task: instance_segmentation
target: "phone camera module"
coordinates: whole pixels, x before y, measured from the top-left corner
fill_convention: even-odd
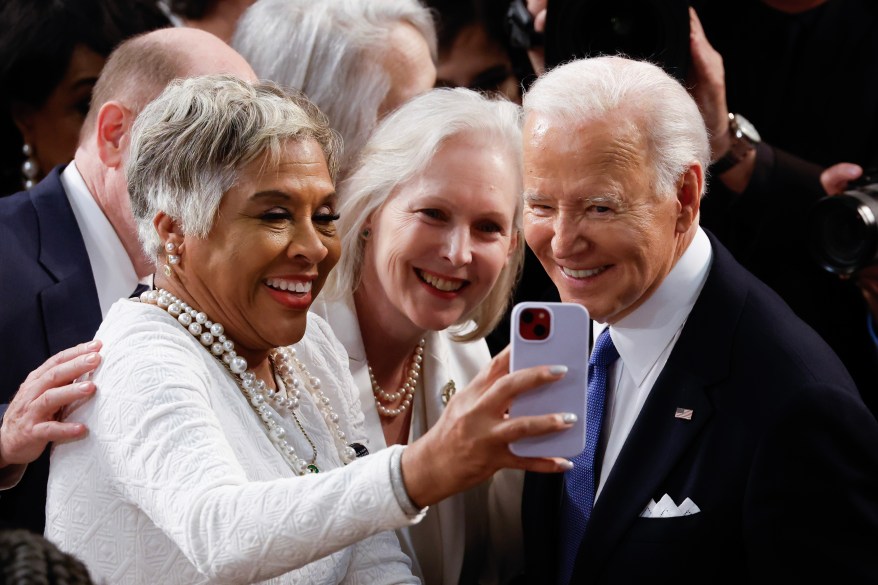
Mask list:
[[[549,337],[551,330],[551,321],[550,314],[544,310],[525,309],[520,313],[518,326],[520,335],[522,339],[533,341],[543,341]]]

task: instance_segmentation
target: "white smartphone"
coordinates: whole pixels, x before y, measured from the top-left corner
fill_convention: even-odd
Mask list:
[[[567,365],[568,371],[562,379],[525,392],[514,400],[509,411],[510,417],[571,412],[580,417],[575,425],[563,431],[538,437],[530,437],[510,444],[510,449],[515,455],[531,457],[562,457],[571,458],[579,454],[585,447],[585,423],[590,320],[586,309],[578,303],[524,302],[514,306],[511,319],[511,344],[510,371],[541,365]]]

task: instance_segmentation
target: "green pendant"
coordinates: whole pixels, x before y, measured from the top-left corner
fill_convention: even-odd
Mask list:
[[[319,468],[314,464],[310,464],[306,467],[310,473],[315,473],[315,474],[320,472]]]

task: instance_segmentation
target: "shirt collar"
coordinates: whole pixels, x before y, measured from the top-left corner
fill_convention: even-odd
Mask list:
[[[137,274],[132,262],[110,221],[105,215],[89,190],[74,162],[71,162],[62,173],[60,179],[69,201],[85,244],[97,290],[102,313],[105,317],[114,302],[120,298],[128,297],[134,290],[138,282]]]
[[[610,335],[626,368],[638,386],[642,383],[665,349],[674,339],[683,326],[696,301],[707,278],[712,258],[712,251],[709,240],[703,230],[699,227],[691,243],[654,293],[641,305],[631,313],[610,326]],[[606,324],[594,322],[593,331],[595,339],[606,328]]]

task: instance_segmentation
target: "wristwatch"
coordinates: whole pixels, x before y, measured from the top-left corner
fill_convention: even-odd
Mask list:
[[[739,114],[729,113],[730,148],[724,156],[710,165],[709,171],[711,175],[718,176],[729,170],[746,158],[747,154],[755,149],[761,141],[761,137],[755,127],[745,118]]]

